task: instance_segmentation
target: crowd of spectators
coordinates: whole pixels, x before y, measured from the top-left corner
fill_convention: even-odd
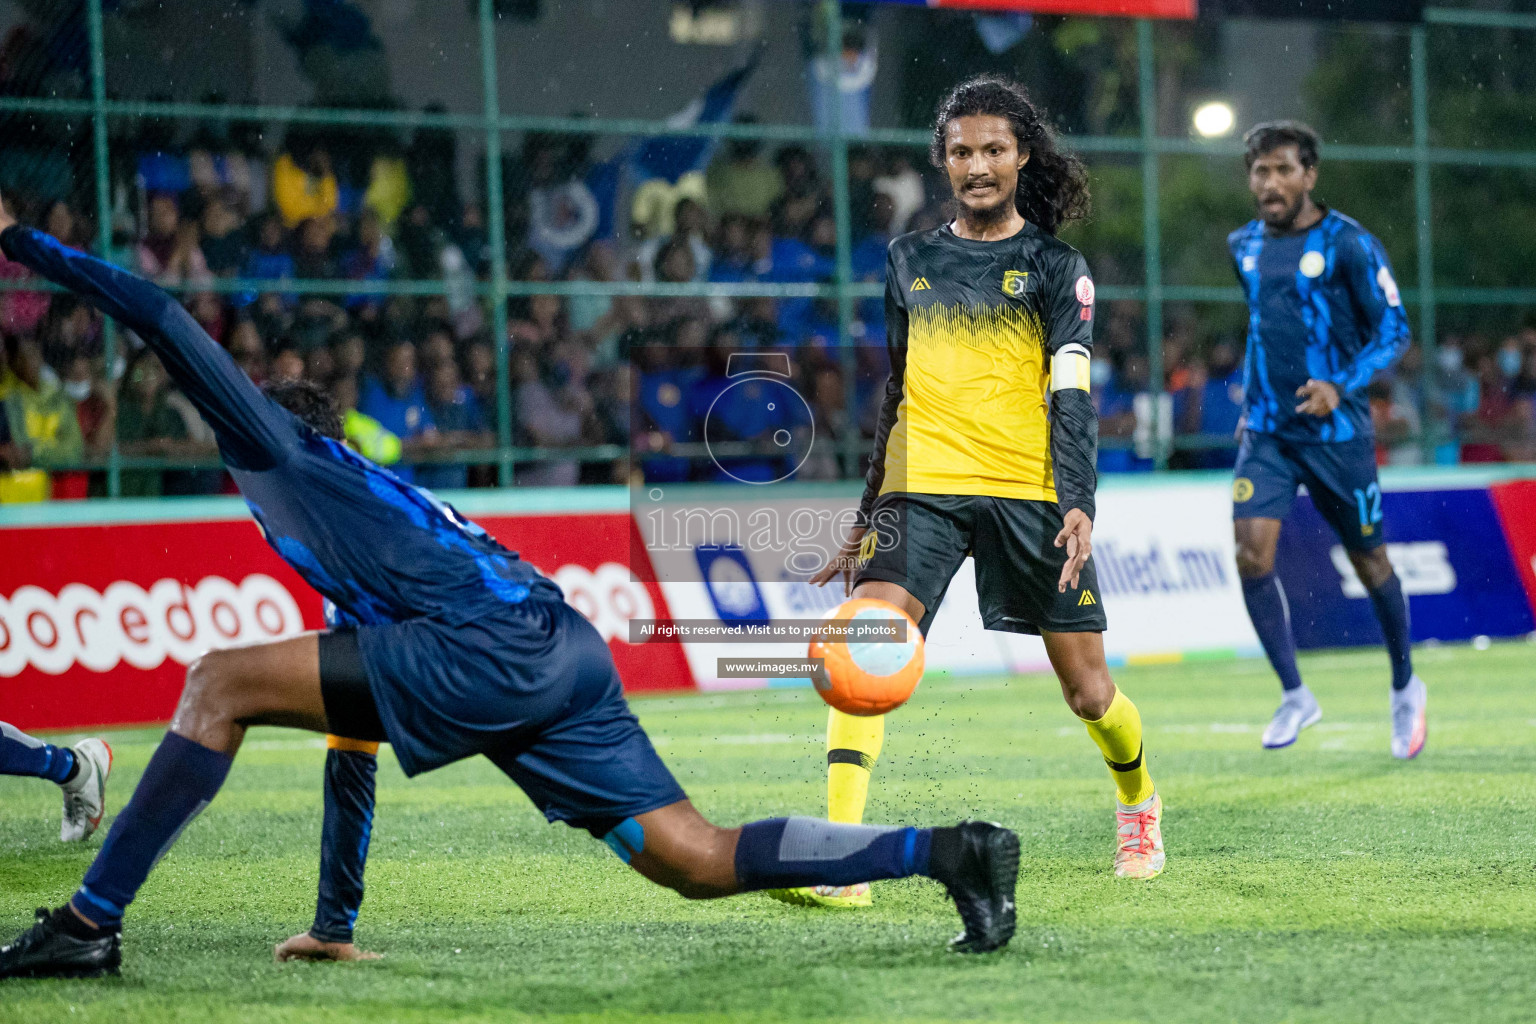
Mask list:
[[[836,301],[813,298],[654,298],[536,294],[511,300],[506,338],[494,338],[484,299],[492,257],[484,209],[460,190],[457,136],[424,128],[408,143],[376,130],[290,128],[274,153],[253,128],[202,128],[186,138],[150,123],[130,153],[115,156],[114,260],[179,291],[193,316],[256,382],[303,376],[328,386],[344,413],[349,439],[368,455],[435,489],[495,484],[496,444],[504,429],[518,448],[516,482],[551,485],[649,480],[833,478],[863,471],[847,453],[867,451],[885,375],[883,303],[874,297],[855,303],[852,349],[839,347]],[[826,173],[807,149],[728,140],[703,174],[622,187],[615,203],[585,139],[532,135],[504,161],[510,276],[517,281],[804,284],[834,279],[837,230]],[[227,491],[208,428],[139,339],[125,337],[115,366],[105,367],[102,319],[73,296],[26,288],[26,269],[0,259],[0,277],[22,286],[0,292],[5,355],[0,392],[0,501],[101,493],[100,462],[114,441],[127,462],[121,489],[136,496]],[[1241,337],[1199,338],[1176,318],[1163,347],[1166,402],[1154,402],[1137,307],[1106,302],[1098,324],[1092,383],[1101,418],[1103,471],[1150,470],[1157,446],[1176,433],[1175,467],[1230,467],[1241,394]],[[1370,392],[1383,463],[1424,461],[1423,432],[1435,439],[1428,457],[1440,462],[1536,459],[1536,328],[1496,341],[1470,336],[1442,337],[1426,379],[1417,348]],[[879,284],[892,235],[941,223],[943,206],[909,150],[861,149],[850,154],[853,278]],[[24,217],[67,245],[90,249],[98,231],[77,201],[10,195]],[[740,378],[732,353],[784,350],[787,374]],[[442,295],[391,295],[376,286],[393,279],[442,280]],[[791,385],[804,402],[765,401],[773,382]],[[816,449],[784,443],[814,421]],[[351,283],[303,292],[295,280]],[[505,357],[510,388],[498,393],[498,359]]]

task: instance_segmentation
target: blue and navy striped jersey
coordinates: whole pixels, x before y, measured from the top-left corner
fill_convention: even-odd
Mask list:
[[[371,626],[426,616],[462,625],[484,614],[488,603],[519,603],[531,597],[563,600],[559,587],[429,492],[409,484],[340,443],[320,435],[260,391],[224,351],[171,296],[155,286],[98,259],[67,248],[40,232],[13,226],[0,236],[5,255],[81,296],[140,335],[214,431],[221,455],[270,546],[329,602],[328,622]]]
[[[1259,219],[1230,234],[1228,242],[1250,311],[1244,374],[1244,411],[1247,429],[1298,442],[1340,442],[1373,436],[1365,389],[1375,375],[1395,363],[1409,344],[1409,327],[1389,262],[1381,243],[1353,219],[1329,209],[1321,221],[1307,230],[1284,235],[1271,234]],[[1337,386],[1342,403],[1328,418],[1296,413],[1296,390],[1310,379],[1326,380]]]

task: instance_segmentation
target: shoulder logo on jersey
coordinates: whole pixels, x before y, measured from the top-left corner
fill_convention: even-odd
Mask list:
[[[1299,262],[1300,273],[1307,278],[1314,279],[1320,277],[1326,268],[1326,259],[1322,252],[1312,250],[1304,253]]]
[[[1247,255],[1242,258],[1241,266],[1244,273],[1251,273],[1257,268],[1257,257],[1253,255]]]
[[[1233,489],[1233,500],[1237,503],[1245,503],[1254,496],[1254,486],[1251,480],[1245,477],[1239,477],[1234,480]]]
[[[1029,272],[1013,270],[1006,270],[1003,276],[1001,287],[1003,293],[1012,297],[1022,297],[1025,293],[1029,276]]]
[[[1095,298],[1095,289],[1093,281],[1086,275],[1081,275],[1075,283],[1075,292],[1078,302],[1086,306],[1094,304]]]
[[[1399,289],[1390,271],[1386,266],[1382,266],[1378,271],[1376,279],[1384,294],[1389,306],[1396,307],[1401,305],[1401,297]]]
[[[918,276],[909,288],[909,292],[915,292],[927,290],[931,290],[931,286],[926,277]]]
[[[1077,603],[1078,607],[1090,606],[1098,604],[1090,591],[1085,589],[1082,594]]]

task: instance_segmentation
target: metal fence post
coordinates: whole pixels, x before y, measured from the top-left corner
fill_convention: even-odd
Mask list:
[[[1152,423],[1156,469],[1167,469],[1169,454],[1159,432],[1160,408],[1165,387],[1163,357],[1163,287],[1161,277],[1160,182],[1159,154],[1155,146],[1158,133],[1155,56],[1152,21],[1138,18],[1136,26],[1139,79],[1139,106],[1142,173],[1144,258],[1146,328],[1148,343],[1149,390],[1153,398]]]
[[[1411,28],[1411,73],[1414,177],[1417,239],[1418,300],[1420,312],[1419,339],[1422,355],[1420,409],[1420,437],[1425,463],[1434,463],[1438,437],[1431,420],[1432,392],[1435,382],[1437,338],[1433,254],[1431,168],[1428,150],[1429,146],[1427,30],[1422,24]]]
[[[112,257],[112,204],[106,109],[103,26],[101,0],[88,0],[87,7],[90,56],[91,111],[93,142],[93,162],[96,198],[97,240],[100,257],[110,261]],[[118,353],[116,323],[109,317],[103,317],[103,370],[108,388],[116,387],[114,374]],[[121,495],[120,455],[116,429],[114,424],[107,462],[107,491],[109,497],[115,498]]]
[[[853,300],[849,290],[852,280],[851,251],[851,218],[847,142],[844,132],[841,87],[843,21],[840,0],[823,0],[822,8],[826,30],[825,55],[831,79],[828,87],[831,91],[829,144],[832,166],[834,215],[836,224],[835,284],[837,288],[839,360],[845,384],[845,404],[848,420],[845,426],[842,450],[843,476],[856,477],[861,438],[858,430],[857,379],[857,359],[852,336]]]
[[[486,151],[486,211],[492,262],[491,303],[497,382],[497,401],[498,485],[509,488],[513,482],[512,426],[507,297],[507,266],[501,148],[501,136],[493,0],[479,0],[479,24],[482,58],[482,80],[484,92],[484,124]]]

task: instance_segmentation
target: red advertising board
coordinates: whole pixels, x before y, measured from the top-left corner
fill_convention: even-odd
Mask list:
[[[1495,484],[1489,490],[1522,583],[1534,612],[1536,612],[1536,481],[1515,481]]]
[[[321,624],[320,598],[263,542],[249,519],[0,528],[0,718],[24,729],[70,728],[167,720],[180,692],[187,664],[205,650],[288,635]],[[562,585],[570,602],[586,614],[610,642],[620,672],[630,690],[690,688],[694,685],[681,649],[675,645],[631,646],[626,633],[629,618],[669,618],[664,598],[657,585],[634,582],[629,570],[634,524],[627,512],[476,517],[488,530]]]

